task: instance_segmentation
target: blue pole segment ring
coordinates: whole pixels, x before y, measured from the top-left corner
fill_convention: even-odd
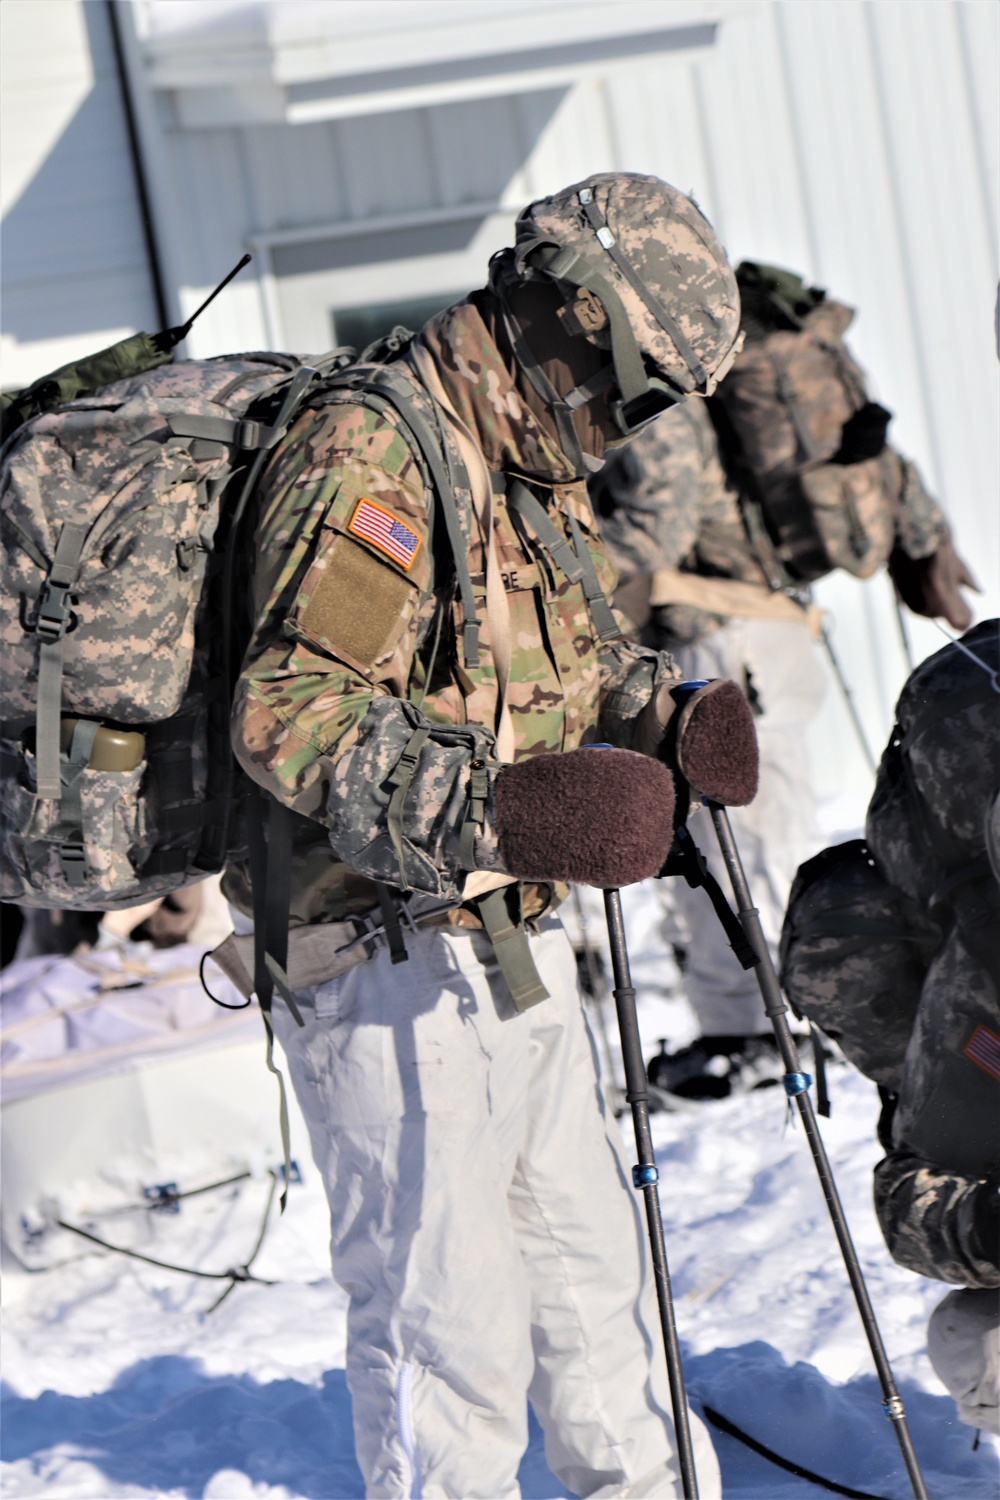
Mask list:
[[[787,1096],[791,1098],[806,1091],[813,1084],[813,1079],[810,1074],[803,1072],[785,1074],[782,1081]]]
[[[637,1189],[656,1184],[659,1180],[659,1169],[654,1165],[637,1165],[632,1168],[633,1184]]]
[[[682,708],[689,698],[709,684],[709,679],[699,679],[688,679],[671,688],[670,694],[679,708]]]

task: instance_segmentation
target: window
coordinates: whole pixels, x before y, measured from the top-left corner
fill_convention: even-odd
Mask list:
[[[329,344],[353,346],[359,352],[398,323],[417,331],[430,316],[486,283],[489,257],[499,248],[513,243],[513,212],[488,205],[464,205],[456,208],[430,210],[386,219],[277,232],[252,240],[260,260],[270,347],[321,353]]]
[[[386,335],[397,325],[401,325],[416,333],[431,316],[465,297],[467,289],[461,289],[449,294],[440,294],[374,303],[331,312],[332,346],[350,346],[360,353],[375,340]]]

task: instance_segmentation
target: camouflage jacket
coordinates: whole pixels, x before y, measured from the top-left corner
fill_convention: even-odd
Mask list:
[[[468,490],[454,490],[477,608],[480,664],[465,664],[449,546],[421,458],[406,443],[395,411],[373,411],[343,392],[298,420],[271,464],[261,487],[255,587],[255,628],[233,707],[236,754],[249,774],[301,816],[293,872],[292,923],[338,920],[374,905],[376,880],[458,902],[469,865],[463,831],[473,808],[473,770],[485,771],[485,812],[473,842],[476,868],[499,869],[491,802],[496,760],[497,689],[486,610],[484,541]],[[602,646],[596,636],[581,583],[571,583],[507,509],[501,493],[494,506],[494,538],[511,614],[512,658],[507,700],[515,732],[515,758],[568,749],[598,738],[628,748],[636,719],[661,680],[675,674],[671,659],[620,640]],[[615,570],[598,537],[585,486],[522,401],[474,305],[466,301],[438,316],[423,334],[448,397],[478,442],[492,475],[516,473],[531,480],[557,530],[571,539],[567,513],[574,515],[606,593],[614,587]],[[461,468],[449,427],[438,418],[412,362],[397,362],[424,417],[442,433],[452,462]],[[247,909],[242,872],[231,870],[226,894]]]
[[[744,523],[739,482],[726,468],[707,402],[692,399],[670,409],[611,457],[597,481],[601,494],[601,531],[624,577],[670,567],[698,575],[768,585],[768,564]],[[933,553],[946,529],[944,516],[924,486],[916,466],[887,447],[883,455],[888,482],[900,488],[901,500],[897,524],[897,543],[910,557],[919,558]],[[723,617],[680,604],[659,608],[656,622],[662,634],[679,642],[695,640],[724,624]]]
[[[990,678],[1000,666],[998,621],[983,622],[926,660],[911,674],[896,705],[896,724],[882,758],[867,818],[866,841],[833,847],[801,868],[794,884],[782,939],[782,979],[798,1008],[837,1037],[850,1059],[881,1085],[892,1110],[879,1129],[888,1155],[875,1171],[875,1201],[880,1224],[894,1259],[924,1275],[971,1286],[1000,1286],[997,1184],[1000,1180],[1000,948],[1000,765],[996,753],[997,700]]]
[[[876,1212],[886,1243],[895,1260],[918,1274],[967,1287],[1000,1288],[1000,1245],[998,1241],[996,1208],[988,1199],[997,1197],[996,1183],[976,1181],[949,1171],[934,1162],[905,1151],[893,1151],[875,1167],[874,1191]]]

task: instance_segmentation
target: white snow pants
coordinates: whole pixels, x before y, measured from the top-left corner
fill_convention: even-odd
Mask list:
[[[799,864],[819,849],[815,796],[810,781],[805,730],[821,706],[827,681],[805,623],[790,621],[734,620],[713,634],[672,652],[686,679],[730,677],[742,686],[748,678],[764,712],[755,721],[760,749],[759,793],[749,807],[730,809],[729,815],[755,907],[759,909],[763,932],[775,956],[791,884]],[[659,883],[676,907],[690,935],[684,979],[686,993],[698,1015],[703,1035],[751,1035],[770,1031],[754,972],[741,969],[704,890],[692,890],[681,878]],[[732,893],[708,813],[701,810],[690,819],[691,832],[728,899]]]
[[[408,962],[392,967],[386,952],[299,998],[306,1027],[298,1029],[279,999],[273,1014],[331,1206],[333,1274],[349,1295],[347,1377],[352,1396],[357,1454],[369,1496],[499,1500],[520,1495],[516,1474],[527,1442],[527,1397],[540,1418],[550,1467],[578,1496],[662,1497],[682,1494],[654,1289],[646,1264],[646,1239],[614,1117],[606,1117],[571,948],[557,918],[548,917],[530,945],[551,999],[517,1016],[484,934],[442,927],[407,936]],[[706,1430],[691,1416],[701,1495],[720,1494],[719,1469]]]

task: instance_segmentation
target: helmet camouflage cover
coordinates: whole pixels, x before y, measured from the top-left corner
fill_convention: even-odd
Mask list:
[[[626,402],[631,394],[619,368],[619,332],[623,313],[647,374],[651,368],[668,384],[674,401],[692,393],[711,394],[738,352],[740,305],[736,281],[724,248],[692,199],[656,177],[630,173],[596,174],[551,196],[531,203],[519,216],[511,269],[519,277],[539,272],[573,289],[587,286],[606,309],[619,384]]]

